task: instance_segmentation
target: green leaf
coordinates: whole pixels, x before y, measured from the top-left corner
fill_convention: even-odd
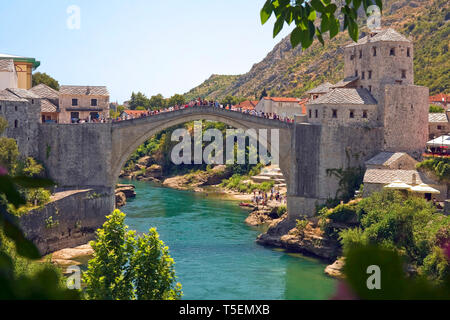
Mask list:
[[[336,13],[337,8],[338,7],[334,4],[330,4],[325,8],[325,12],[334,15],[335,11]]]
[[[323,14],[321,18],[322,18],[320,27],[321,33],[325,33],[326,32],[330,29],[330,20],[327,14]]]
[[[354,42],[357,42],[359,37],[359,31],[357,23],[353,20],[349,19],[348,31],[350,36]]]
[[[296,27],[292,32],[291,35],[290,40],[292,47],[293,48],[294,48],[299,44],[301,43],[302,39],[302,30],[300,27]]]
[[[31,259],[37,259],[42,258],[38,250],[34,244],[30,240],[26,239],[21,229],[19,228],[16,217],[9,214],[5,214],[7,215],[3,215],[3,230],[6,236],[12,240],[13,240],[16,246],[17,253],[22,256]]]
[[[325,44],[321,31],[317,28],[316,29],[316,35],[320,43],[324,46]]]
[[[279,33],[282,29],[285,21],[284,22],[284,18],[280,17],[280,19],[279,17],[275,23],[273,33],[273,38],[275,38]]]
[[[383,5],[382,0],[375,0],[376,5],[380,8],[380,11],[383,11]]]
[[[261,21],[263,25],[266,23],[272,14],[273,10],[273,7],[272,0],[267,0],[260,13],[261,17]]]
[[[330,37],[331,39],[335,37],[339,32],[339,26],[340,28],[339,21],[339,20],[335,18],[334,19],[334,15],[330,20],[329,27],[330,33]]]
[[[321,13],[325,13],[325,7],[322,2],[323,1],[317,0],[311,0],[310,3],[311,6],[317,11]]]

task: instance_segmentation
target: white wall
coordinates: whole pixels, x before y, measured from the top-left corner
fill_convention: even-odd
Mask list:
[[[7,88],[17,88],[17,76],[15,72],[0,72],[0,90],[3,90]]]

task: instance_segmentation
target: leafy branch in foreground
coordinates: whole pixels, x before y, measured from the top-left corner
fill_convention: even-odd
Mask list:
[[[267,0],[261,10],[261,21],[264,25],[274,13],[276,20],[274,24],[273,37],[275,38],[283,28],[285,23],[290,26],[294,21],[296,26],[292,32],[290,40],[293,48],[300,44],[305,49],[311,46],[315,36],[324,45],[324,34],[328,32],[330,39],[334,38],[341,30],[341,26],[339,18],[338,6],[330,0]],[[343,22],[342,31],[348,30],[348,32],[353,41],[357,41],[359,37],[359,27],[357,22],[358,14],[358,10],[362,5],[367,16],[369,16],[368,10],[370,6],[377,5],[382,11],[382,0],[344,0],[340,12],[343,16]]]

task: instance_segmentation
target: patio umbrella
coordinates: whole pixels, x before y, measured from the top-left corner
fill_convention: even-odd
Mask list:
[[[417,193],[421,193],[426,194],[426,193],[431,194],[440,194],[440,191],[436,189],[435,189],[430,186],[426,184],[420,184],[420,185],[412,187],[411,187],[410,191]]]
[[[401,182],[403,181],[397,180],[389,184],[384,187],[384,188],[388,189],[403,190],[407,190],[411,189],[411,185]]]

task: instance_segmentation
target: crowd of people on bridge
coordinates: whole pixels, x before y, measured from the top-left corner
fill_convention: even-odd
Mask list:
[[[279,115],[272,113],[266,113],[252,109],[244,109],[237,107],[239,106],[225,105],[221,104],[217,101],[210,100],[206,100],[199,98],[189,102],[185,104],[168,107],[163,109],[155,110],[143,110],[136,113],[130,114],[123,113],[122,115],[115,119],[112,119],[113,122],[130,120],[138,118],[142,118],[151,116],[167,112],[171,112],[188,108],[193,107],[211,107],[229,110],[231,111],[243,113],[262,118],[276,120],[289,123],[293,123],[294,119],[290,117],[283,117]]]

